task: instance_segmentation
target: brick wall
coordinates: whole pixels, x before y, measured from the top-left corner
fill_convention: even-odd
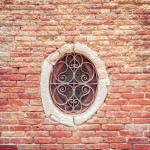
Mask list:
[[[28,149],[32,150],[59,149],[123,149],[146,150],[150,149],[150,52],[150,0],[2,0],[0,3],[0,88],[0,127],[1,134],[0,141],[0,150],[24,150]],[[85,124],[74,127],[65,126],[45,117],[40,96],[40,80],[41,66],[44,59],[51,53],[65,44],[75,42],[79,42],[86,45],[98,53],[100,58],[104,61],[111,81],[111,85],[108,90],[108,95],[102,106],[93,117],[88,120]]]

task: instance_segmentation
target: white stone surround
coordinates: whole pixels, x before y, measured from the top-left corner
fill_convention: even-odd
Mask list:
[[[70,126],[81,124],[87,120],[98,110],[105,99],[105,98],[107,94],[107,90],[106,86],[109,85],[110,85],[110,81],[108,77],[107,70],[106,72],[105,66],[101,59],[99,58],[98,54],[86,46],[82,44],[78,43],[74,43],[76,44],[67,44],[65,45],[61,48],[50,54],[44,61],[42,67],[41,80],[40,84],[41,88],[41,95],[44,111],[47,117],[50,117],[55,120],[63,124]],[[49,85],[50,73],[52,72],[53,68],[53,67],[56,63],[64,54],[68,53],[72,53],[73,52],[79,53],[90,59],[91,62],[95,65],[98,76],[98,87],[96,96],[94,101],[92,105],[84,112],[80,114],[70,115],[66,114],[63,112],[58,108],[54,104],[50,95],[49,89]]]

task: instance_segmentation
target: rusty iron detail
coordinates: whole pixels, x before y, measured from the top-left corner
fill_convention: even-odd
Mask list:
[[[70,54],[65,54],[53,67],[53,69],[50,75],[50,93],[53,101],[56,106],[62,111],[68,114],[78,114],[83,112],[87,110],[93,103],[96,95],[97,89],[97,84],[98,78],[95,66],[93,64],[89,59],[82,55],[78,53],[68,53]]]

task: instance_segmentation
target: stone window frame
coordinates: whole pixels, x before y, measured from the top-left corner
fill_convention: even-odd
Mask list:
[[[88,120],[100,107],[105,99],[107,94],[107,88],[106,86],[110,85],[110,81],[108,77],[108,75],[103,62],[99,57],[97,53],[86,46],[82,44],[78,43],[74,43],[76,44],[67,44],[58,49],[50,54],[44,61],[42,66],[41,79],[40,85],[41,87],[41,97],[44,110],[46,117],[50,117],[54,120],[65,125],[72,126],[81,124]],[[75,114],[73,115],[67,114],[63,112],[54,104],[50,94],[49,87],[49,83],[50,75],[53,69],[53,67],[59,59],[63,56],[68,53],[74,53],[72,52],[79,53],[85,56],[94,64],[99,78],[98,79],[98,84],[96,96],[94,101],[92,105],[84,112],[80,114]]]

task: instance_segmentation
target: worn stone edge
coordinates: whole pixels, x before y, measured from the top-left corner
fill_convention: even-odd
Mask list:
[[[75,124],[81,124],[90,118],[99,108],[105,99],[105,98],[107,94],[107,89],[105,85],[110,85],[110,81],[106,70],[104,64],[99,57],[98,54],[86,46],[82,44],[78,43],[74,44],[76,45],[71,44],[67,44],[63,46],[63,47],[52,53],[45,59],[42,67],[41,80],[41,96],[45,114],[48,118],[51,114],[51,118],[61,123],[69,126],[73,126],[75,122]],[[96,97],[94,102],[87,111],[81,114],[77,115],[69,115],[62,112],[54,105],[52,100],[50,96],[49,89],[49,83],[50,73],[53,67],[58,60],[66,53],[72,53],[73,51],[79,53],[83,54],[85,56],[90,59],[95,66],[99,77],[98,85],[98,89]],[[74,116],[74,120],[73,122],[73,118]],[[85,52],[86,50],[86,54]],[[49,70],[48,68],[49,66]]]

